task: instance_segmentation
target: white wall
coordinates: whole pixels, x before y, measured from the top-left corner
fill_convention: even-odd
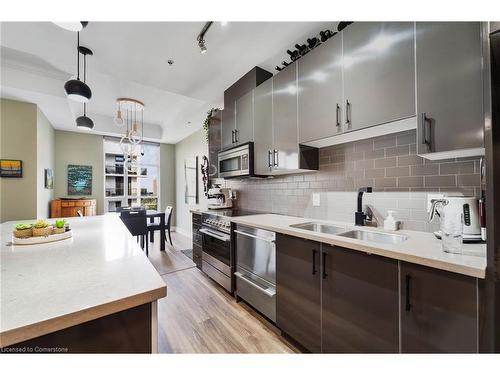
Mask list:
[[[37,108],[35,104],[5,99],[1,99],[0,104],[0,158],[7,159],[22,160],[23,174],[21,178],[0,178],[1,195],[0,204],[0,222],[28,219],[35,219],[37,214],[36,184],[37,174],[37,129],[36,125],[37,115]]]
[[[203,192],[203,184],[200,170],[199,181],[199,205],[190,205],[186,204],[184,195],[185,189],[184,163],[187,158],[191,158],[198,156],[200,164],[203,155],[208,156],[208,145],[206,141],[205,131],[201,129],[179,142],[175,146],[175,157],[176,209],[176,230],[183,234],[191,236],[192,226],[190,208],[206,208],[206,198]]]
[[[163,212],[168,205],[174,207],[174,214],[172,218],[172,226],[176,226],[175,207],[176,196],[175,189],[176,191],[175,178],[175,145],[171,144],[160,144],[160,199],[161,209]]]
[[[45,189],[45,169],[48,168],[52,169],[53,173],[55,172],[55,133],[54,129],[43,113],[37,108],[37,218],[48,218],[50,215],[50,203],[54,198],[54,189]]]

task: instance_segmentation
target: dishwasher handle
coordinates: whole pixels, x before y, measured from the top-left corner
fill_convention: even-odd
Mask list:
[[[264,293],[270,297],[272,297],[276,295],[276,290],[273,288],[266,289],[261,287],[261,286],[254,282],[249,278],[244,275],[240,272],[235,272],[234,274],[237,278],[241,279],[260,291],[260,292]]]
[[[238,230],[234,230],[234,232],[241,235],[250,237],[256,239],[264,241],[270,243],[274,243],[275,241],[276,240],[269,239],[251,234],[249,233]]]

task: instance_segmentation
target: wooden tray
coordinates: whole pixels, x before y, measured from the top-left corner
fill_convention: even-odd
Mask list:
[[[53,234],[45,237],[41,236],[40,237],[18,238],[12,236],[12,244],[17,245],[29,245],[46,243],[63,240],[72,237],[72,230],[70,230],[60,234]]]

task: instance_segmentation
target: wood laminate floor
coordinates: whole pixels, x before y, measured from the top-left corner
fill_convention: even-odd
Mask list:
[[[179,251],[190,247],[190,239],[177,233],[172,233],[174,246],[167,245],[166,252],[159,254],[159,237],[150,249],[150,259],[162,276],[167,285],[167,296],[158,302],[158,352],[163,353],[294,353],[298,350],[281,337],[278,329],[250,307],[243,302],[237,303],[234,298],[195,267],[191,260]]]

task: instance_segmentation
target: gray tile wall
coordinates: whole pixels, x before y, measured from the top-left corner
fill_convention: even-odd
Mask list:
[[[479,157],[436,161],[429,161],[416,155],[416,130],[411,130],[385,136],[320,149],[320,169],[316,172],[265,179],[224,180],[225,185],[237,190],[238,197],[236,205],[242,208],[252,209],[296,216],[330,220],[353,221],[356,206],[357,188],[365,186],[373,186],[374,193],[365,195],[365,203],[371,207],[380,222],[387,214],[387,210],[391,209],[395,211],[395,216],[403,222],[403,228],[427,231],[437,230],[437,223],[427,223],[427,193],[441,193],[479,196]],[[312,207],[312,193],[320,193],[320,207]]]

